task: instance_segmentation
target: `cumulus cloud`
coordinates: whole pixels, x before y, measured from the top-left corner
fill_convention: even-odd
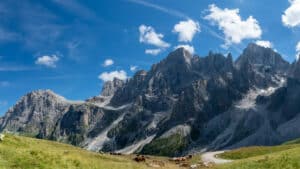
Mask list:
[[[260,46],[267,48],[273,48],[273,44],[269,41],[257,40],[255,43]]]
[[[218,7],[214,4],[213,4],[209,6],[209,11],[210,13],[206,16],[203,18],[210,21],[214,24],[218,25],[219,29],[223,31],[225,38],[225,47],[227,47],[232,44],[239,44],[242,40],[247,39],[253,39],[260,38],[262,34],[262,31],[258,22],[253,16],[249,16],[246,20],[242,20],[241,16],[239,14],[239,9],[227,9],[229,8],[222,9]]]
[[[106,67],[110,66],[114,64],[114,61],[111,59],[106,59],[103,64],[104,67]]]
[[[155,56],[162,52],[162,49],[146,49],[145,52],[147,54]]]
[[[290,27],[300,26],[300,0],[289,0],[290,4],[291,4],[289,8],[287,8],[282,16],[282,21],[285,26]]]
[[[174,33],[178,33],[178,40],[181,42],[190,42],[192,41],[194,37],[197,32],[200,32],[200,27],[199,23],[194,21],[190,19],[185,21],[180,21],[179,23],[174,26],[173,31]]]
[[[192,54],[196,53],[195,52],[195,50],[193,46],[187,45],[179,45],[175,47],[175,49],[182,48],[183,48],[188,51]]]
[[[163,34],[157,33],[156,32],[154,28],[150,26],[142,25],[139,28],[140,36],[139,41],[142,43],[153,45],[160,48],[167,48],[171,45],[163,40],[164,36]]]
[[[37,65],[43,65],[49,67],[55,68],[56,66],[57,61],[59,61],[59,57],[55,55],[50,56],[46,55],[43,56],[40,57],[39,56],[35,62]]]
[[[123,70],[119,70],[121,71],[104,72],[99,75],[98,78],[106,82],[107,81],[111,81],[115,78],[117,78],[121,80],[125,80],[129,77],[127,77],[127,73]]]
[[[298,61],[300,54],[300,40],[296,46],[296,50],[297,54],[296,53],[296,58]]]
[[[138,66],[130,66],[130,71],[135,72],[137,70]]]

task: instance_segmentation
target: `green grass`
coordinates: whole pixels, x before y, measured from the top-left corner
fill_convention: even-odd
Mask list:
[[[148,166],[152,159],[147,160],[147,163],[137,163],[132,160],[133,156],[113,156],[109,155],[90,152],[73,146],[50,141],[36,139],[32,138],[10,135],[6,135],[6,136],[3,142],[0,142],[0,169],[145,169],[152,168]],[[165,169],[176,169],[179,167],[174,164],[169,162],[164,158],[158,158],[155,160],[161,160],[165,165]]]
[[[153,169],[154,167],[150,165],[158,162],[164,164],[161,169],[180,169],[179,165],[168,161],[168,159],[163,157],[148,157],[146,163],[137,163],[132,160],[133,156],[114,156],[90,152],[73,146],[50,141],[42,140],[20,136],[6,135],[4,141],[0,143],[0,169],[64,169]],[[243,148],[224,153],[220,157],[225,158],[236,159],[231,163],[213,166],[210,168],[215,169],[300,169],[300,144],[292,144],[299,142],[295,140],[279,146],[267,147],[253,147]],[[190,164],[194,164],[200,161],[202,155],[195,155],[193,159],[189,161]],[[171,139],[176,142],[181,141],[177,136]],[[163,144],[175,146],[173,141],[171,144],[170,141]]]
[[[230,151],[224,153],[219,155],[220,158],[237,160],[238,159],[244,159],[246,158],[269,154],[282,151],[299,147],[299,145],[290,144],[290,145],[271,146],[261,146],[247,147],[234,150]]]
[[[224,153],[218,156],[221,158],[229,159],[233,159],[235,161],[227,164],[219,165],[215,166],[214,169],[300,169],[300,148],[299,139],[297,140],[291,141],[278,146],[262,147],[252,147],[242,148]]]
[[[284,143],[283,145],[297,144],[300,144],[300,138],[298,139],[292,140]]]
[[[184,149],[187,144],[187,140],[185,138],[178,134],[174,134],[167,138],[160,138],[155,140],[149,144],[145,146],[143,150],[142,149],[142,153],[149,154],[153,154],[161,156],[173,156],[179,153]]]
[[[263,155],[249,158],[236,161],[228,164],[216,166],[215,169],[299,169],[300,167],[300,148],[294,148],[292,149],[286,150],[273,153],[267,155]]]

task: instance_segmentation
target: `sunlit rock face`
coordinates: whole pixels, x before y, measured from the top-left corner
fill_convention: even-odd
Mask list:
[[[26,95],[0,119],[0,130],[30,134],[36,137],[55,140],[80,146],[92,151],[114,151],[128,154],[136,152],[173,156],[208,150],[227,149],[252,145],[274,145],[290,139],[300,137],[300,108],[299,104],[300,98],[300,65],[298,61],[291,65],[278,54],[271,49],[258,46],[250,43],[240,56],[234,61],[230,53],[226,56],[211,52],[205,57],[194,56],[184,49],[180,48],[172,52],[160,62],[153,65],[149,71],[140,70],[131,78],[125,81],[115,79],[104,84],[101,94],[90,98],[84,101],[70,101],[50,91],[35,91]]]

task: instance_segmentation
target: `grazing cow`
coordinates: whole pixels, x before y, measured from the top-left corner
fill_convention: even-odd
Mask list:
[[[0,141],[4,141],[5,134],[4,136],[4,134],[0,134]]]
[[[193,155],[189,155],[185,158],[190,159],[194,158],[193,157]]]
[[[169,160],[172,161],[173,161],[177,163],[186,161],[188,159],[185,157],[175,157]]]
[[[122,155],[122,153],[110,152],[110,155],[118,155],[118,156]]]
[[[137,162],[146,162],[146,160],[145,156],[141,155],[143,156],[137,155],[133,160]]]

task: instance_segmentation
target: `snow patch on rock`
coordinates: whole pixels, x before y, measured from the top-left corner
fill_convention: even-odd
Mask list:
[[[154,114],[154,117],[152,121],[148,126],[147,129],[153,129],[157,128],[158,123],[162,121],[164,118],[168,116],[168,113],[166,112],[158,112]]]
[[[254,88],[249,90],[247,94],[239,101],[235,104],[235,107],[241,109],[250,109],[255,107],[256,105],[256,98],[259,96],[269,96],[275,92],[276,90],[284,85],[286,81],[284,78],[279,78],[281,79],[277,81],[277,86],[272,86],[265,89]]]
[[[137,142],[120,150],[116,151],[117,153],[128,154],[132,154],[140,150],[147,144],[148,144],[154,139],[156,135],[151,135],[153,136],[150,136],[143,140]]]
[[[102,149],[105,142],[109,141],[110,139],[107,135],[109,131],[118,125],[124,118],[125,114],[122,114],[121,116],[117,118],[113,123],[112,121],[112,124],[102,131],[98,136],[93,139],[87,141],[88,143],[86,144],[88,144],[86,148],[87,150],[94,151],[98,151]]]
[[[184,137],[190,134],[191,132],[191,127],[189,125],[183,124],[185,125],[178,125],[174,127],[166,132],[161,136],[159,137],[162,138],[167,138],[175,134],[179,134]]]

